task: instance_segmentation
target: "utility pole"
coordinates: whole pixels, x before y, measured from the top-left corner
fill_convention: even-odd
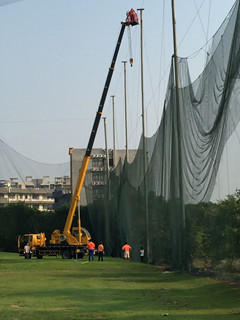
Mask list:
[[[106,117],[103,117],[104,123],[105,140],[106,156],[106,161],[107,177],[109,180],[109,157],[108,150],[107,135],[107,130],[106,121]]]
[[[125,127],[126,143],[126,161],[128,161],[128,129],[127,112],[127,86],[126,81],[127,83],[126,78],[126,67],[127,61],[122,61],[122,62],[124,65],[124,88],[125,104]]]
[[[71,198],[73,195],[73,175],[72,160],[72,153],[74,149],[75,148],[70,147],[69,149],[70,161],[70,170],[71,186]]]
[[[113,165],[114,169],[116,166],[116,162],[115,164],[116,158],[116,145],[115,130],[115,109],[114,98],[115,96],[113,95],[111,96],[112,100],[113,116]]]
[[[178,155],[179,177],[179,192],[181,215],[181,233],[179,241],[180,245],[179,252],[179,266],[182,270],[184,268],[185,260],[185,209],[183,195],[183,182],[182,159],[182,154],[181,137],[182,133],[181,128],[180,107],[179,86],[180,88],[179,81],[179,67],[178,63],[177,42],[176,25],[175,4],[175,0],[172,0],[172,14],[173,34],[174,56],[174,65],[175,77],[176,93],[177,115],[177,121],[178,143]]]
[[[147,182],[146,169],[146,143],[145,122],[145,114],[144,93],[144,75],[143,54],[143,22],[142,13],[144,9],[142,8],[136,10],[140,11],[140,25],[141,53],[141,83],[142,103],[142,124],[143,144],[143,166],[144,188],[145,208],[146,226],[147,234],[146,238],[147,246],[147,261],[150,262],[150,256],[149,235],[149,221],[148,200]]]
[[[108,193],[108,197],[110,200],[110,193],[109,178],[110,174],[108,173],[110,173],[109,168],[109,155],[108,151],[107,134],[106,117],[103,117],[104,123],[105,140],[106,156],[106,161],[107,177]]]

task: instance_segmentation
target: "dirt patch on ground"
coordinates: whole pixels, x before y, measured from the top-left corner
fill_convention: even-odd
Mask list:
[[[191,269],[191,274],[194,275],[207,277],[212,278],[221,282],[227,284],[231,286],[240,287],[240,259],[226,259],[224,260],[223,260],[218,264],[213,267],[209,261],[207,260],[198,260],[194,261],[194,262]]]
[[[239,259],[229,266],[229,262],[225,261],[221,262],[219,266],[213,269],[210,265],[208,261],[203,261],[201,260],[197,261],[184,272],[193,276],[197,276],[204,277],[215,280],[230,286],[240,288],[240,273],[238,270],[238,268],[240,272],[240,260]],[[162,272],[163,274],[173,272],[178,272],[171,269],[170,265],[165,263],[161,265],[155,266],[156,270]]]

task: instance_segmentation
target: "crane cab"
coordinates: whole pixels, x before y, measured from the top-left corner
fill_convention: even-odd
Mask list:
[[[91,236],[88,230],[82,227],[81,228],[81,239],[82,245],[87,245],[89,241],[91,238]],[[72,235],[77,238],[78,238],[78,227],[73,227],[72,230]]]

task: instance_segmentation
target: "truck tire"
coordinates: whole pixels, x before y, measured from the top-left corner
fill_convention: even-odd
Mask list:
[[[62,258],[65,259],[71,259],[72,257],[71,252],[67,249],[66,249],[62,251]]]

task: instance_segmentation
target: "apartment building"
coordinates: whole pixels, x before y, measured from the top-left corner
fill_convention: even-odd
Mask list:
[[[30,206],[36,208],[41,211],[46,210],[51,210],[54,202],[54,200],[48,190],[31,188],[26,189],[16,188],[12,188],[8,187],[10,188],[0,188],[0,206],[3,206],[11,203],[15,203],[15,204],[21,201],[24,202]]]
[[[97,148],[93,148],[87,171],[82,190],[81,189],[80,200],[81,205],[85,205],[92,202],[96,200],[104,199],[105,195],[105,186],[106,186],[109,173],[113,170],[120,160],[124,161],[126,154],[126,150],[115,150],[115,153],[112,149],[108,150],[108,155],[105,149]],[[85,155],[86,149],[77,149],[69,148],[70,160],[70,172],[72,180],[72,185],[71,187],[74,192],[82,163],[83,159]],[[137,150],[128,150],[128,162],[132,162],[136,154]]]
[[[41,211],[46,210],[50,210],[54,209],[55,201],[54,195],[54,191],[58,190],[58,194],[68,194],[70,199],[70,177],[56,177],[54,181],[50,180],[49,176],[45,176],[41,179],[35,179],[31,176],[27,176],[25,182],[20,182],[15,178],[10,178],[10,181],[0,180],[0,206],[4,206],[11,203],[17,203],[21,201]]]

